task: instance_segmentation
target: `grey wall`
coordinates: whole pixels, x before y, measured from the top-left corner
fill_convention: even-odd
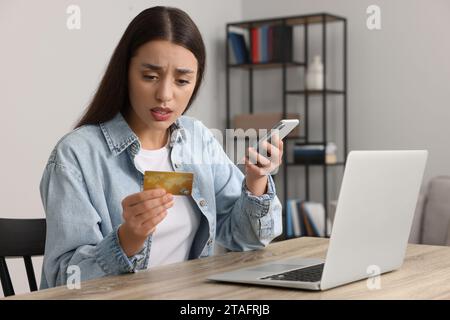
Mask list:
[[[194,0],[186,1],[113,1],[99,0],[95,1],[79,0],[75,1],[45,0],[40,1],[0,0],[0,102],[2,114],[0,133],[4,137],[0,162],[1,192],[0,216],[21,218],[32,217],[44,217],[38,186],[45,164],[52,149],[61,136],[71,129],[87,105],[99,82],[114,48],[131,20],[143,9],[156,5],[166,5],[178,7],[186,11],[197,24],[204,38],[208,53],[206,78],[203,87],[189,114],[202,119],[208,127],[223,127],[225,122],[224,99],[224,44],[225,24],[228,20],[241,20],[241,0],[223,1]],[[17,293],[28,292],[25,269],[22,260],[8,260],[14,284]],[[79,5],[81,10],[81,30],[69,31],[66,26],[66,8],[72,4]],[[38,281],[40,277],[42,258],[35,258],[35,264]]]

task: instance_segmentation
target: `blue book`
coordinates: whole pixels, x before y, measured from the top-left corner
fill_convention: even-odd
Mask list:
[[[313,145],[308,144],[306,145],[296,144],[293,149],[294,163],[303,163],[318,164],[325,163],[325,146],[321,144]]]
[[[303,150],[295,149],[294,147],[294,153],[304,155],[323,155],[325,152],[322,150]]]
[[[241,64],[248,63],[248,52],[245,44],[245,40],[243,35],[238,33],[232,32],[231,31],[228,35],[232,49],[233,49],[234,55],[236,58],[236,62],[237,64]]]
[[[292,221],[292,215],[290,203],[293,200],[288,200],[286,206],[286,236],[289,238],[294,236]]]
[[[261,33],[260,31],[261,37],[261,62],[266,63],[269,61],[268,52],[268,36],[269,26],[267,25],[261,27]]]
[[[299,221],[301,232],[301,236],[307,236],[306,227],[304,223],[303,212],[302,208],[303,200],[302,202],[301,200],[296,202],[297,209]]]
[[[239,41],[236,33],[231,33],[231,32],[228,34],[230,45],[234,54],[235,59],[237,64],[242,64],[243,62],[243,58],[239,49]]]

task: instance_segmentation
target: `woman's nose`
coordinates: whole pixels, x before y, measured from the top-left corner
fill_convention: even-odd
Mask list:
[[[169,101],[172,99],[173,95],[173,90],[170,81],[166,80],[165,80],[161,82],[156,93],[156,96],[157,100],[165,102],[165,101]]]

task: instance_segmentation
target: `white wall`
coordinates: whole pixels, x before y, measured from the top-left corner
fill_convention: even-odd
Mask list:
[[[208,127],[223,127],[225,122],[224,99],[224,50],[225,22],[241,19],[241,0],[223,1],[193,0],[189,1],[114,1],[100,0],[94,1],[80,0],[72,1],[50,0],[34,1],[14,0],[0,0],[0,101],[2,116],[1,134],[4,138],[0,163],[1,192],[0,216],[13,218],[44,217],[38,186],[45,165],[51,150],[60,137],[71,129],[87,105],[99,82],[114,48],[131,20],[144,9],[156,5],[165,5],[178,7],[186,11],[197,24],[203,36],[207,49],[207,67],[206,78],[197,100],[189,114],[202,119]],[[28,292],[25,270],[22,260],[8,260],[9,267],[17,293]],[[69,31],[66,27],[66,8],[71,4],[79,5],[81,10],[81,30]],[[40,278],[42,258],[36,258],[35,265],[38,282]]]

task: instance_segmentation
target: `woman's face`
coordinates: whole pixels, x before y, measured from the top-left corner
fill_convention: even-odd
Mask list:
[[[138,49],[136,54],[131,60],[129,70],[129,95],[132,111],[130,115],[133,122],[141,127],[145,126],[150,129],[159,130],[166,130],[185,110],[194,90],[196,82],[198,65],[197,60],[192,52],[183,47],[164,40],[153,40],[143,45]]]

